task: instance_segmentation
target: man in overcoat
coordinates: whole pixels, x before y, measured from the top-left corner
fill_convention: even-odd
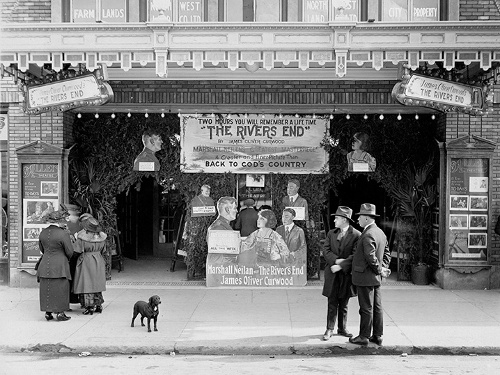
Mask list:
[[[360,308],[359,312],[360,316],[360,331],[357,337],[348,339],[351,343],[359,345],[367,345],[369,341],[382,346],[383,326],[383,314],[380,285],[382,277],[387,277],[390,273],[389,267],[390,259],[390,252],[388,246],[387,238],[383,231],[375,224],[375,217],[378,217],[375,205],[369,203],[361,204],[358,221],[359,225],[364,229],[358,241],[354,255],[352,265],[352,282],[357,287],[358,299]]]
[[[329,340],[334,333],[334,328],[337,318],[338,334],[347,337],[353,337],[346,329],[349,297],[355,296],[355,292],[352,287],[351,276],[351,267],[353,255],[360,235],[359,231],[352,227],[352,209],[346,206],[339,206],[334,214],[335,218],[335,228],[329,231],[325,241],[323,254],[326,261],[326,265],[324,275],[325,280],[322,294],[328,298],[327,321],[326,330],[322,340]]]

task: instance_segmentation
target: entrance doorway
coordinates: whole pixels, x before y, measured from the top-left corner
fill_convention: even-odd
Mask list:
[[[181,222],[184,205],[178,190],[164,190],[153,177],[143,179],[126,193],[120,194],[117,198],[117,222],[121,237],[123,256],[135,260],[142,258],[172,258],[174,254],[174,245]]]

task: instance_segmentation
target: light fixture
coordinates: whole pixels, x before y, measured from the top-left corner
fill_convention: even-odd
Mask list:
[[[367,114],[363,114],[365,115],[363,116],[364,120],[367,120],[368,118]]]
[[[99,114],[97,112],[95,115],[96,120],[97,119],[99,118]]]
[[[415,119],[418,120],[419,119],[419,115],[417,114],[415,114]]]
[[[382,120],[384,119],[384,115],[382,114],[380,114],[379,119]]]
[[[399,113],[398,112],[397,120],[399,120],[399,122],[402,118],[401,114]]]
[[[178,116],[180,119],[181,115],[180,110],[178,113]]]
[[[150,115],[146,112],[144,116],[146,117],[144,118],[148,118],[149,116]]]
[[[282,119],[283,117],[282,113],[279,113],[279,118]]]
[[[81,118],[82,116],[81,112],[80,114],[79,112],[77,115],[78,118]]]
[[[248,118],[248,114],[246,112],[244,115],[245,120],[246,119]]]
[[[299,116],[298,112],[297,114],[296,112],[295,117],[298,118]]]
[[[131,113],[129,111],[127,114],[127,117],[131,118],[129,117],[131,117]]]
[[[312,118],[315,119],[316,119],[316,116],[314,112]]]
[[[162,118],[166,117],[165,116],[164,112],[162,112],[161,115]]]
[[[348,113],[346,116],[347,121],[348,120],[350,119],[350,115]]]
[[[334,118],[333,114],[330,114],[330,120],[333,120]]]
[[[433,114],[432,113],[431,119],[434,120],[436,119],[436,116]]]
[[[215,115],[214,113],[211,113],[211,116],[212,118],[216,116]]]
[[[114,120],[116,116],[113,112],[111,115],[112,120],[113,118]]]
[[[265,119],[265,114],[262,114],[262,119]]]
[[[227,117],[229,119],[231,119],[231,114],[228,114]]]

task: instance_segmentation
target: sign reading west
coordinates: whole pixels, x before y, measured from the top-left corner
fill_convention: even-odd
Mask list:
[[[325,173],[325,168],[327,161],[327,154],[320,144],[325,134],[329,119],[323,118],[284,116],[280,117],[269,115],[264,118],[256,114],[238,117],[220,116],[219,117],[186,115],[181,117],[181,171],[188,173],[249,173],[253,174],[284,173],[304,174],[315,173]]]

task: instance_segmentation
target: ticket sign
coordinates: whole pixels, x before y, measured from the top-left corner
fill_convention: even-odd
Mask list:
[[[400,103],[407,105],[413,105],[434,108],[444,111],[455,111],[476,114],[482,114],[484,103],[484,94],[481,87],[467,85],[449,81],[416,74],[414,74],[405,78],[394,86],[392,94]]]

